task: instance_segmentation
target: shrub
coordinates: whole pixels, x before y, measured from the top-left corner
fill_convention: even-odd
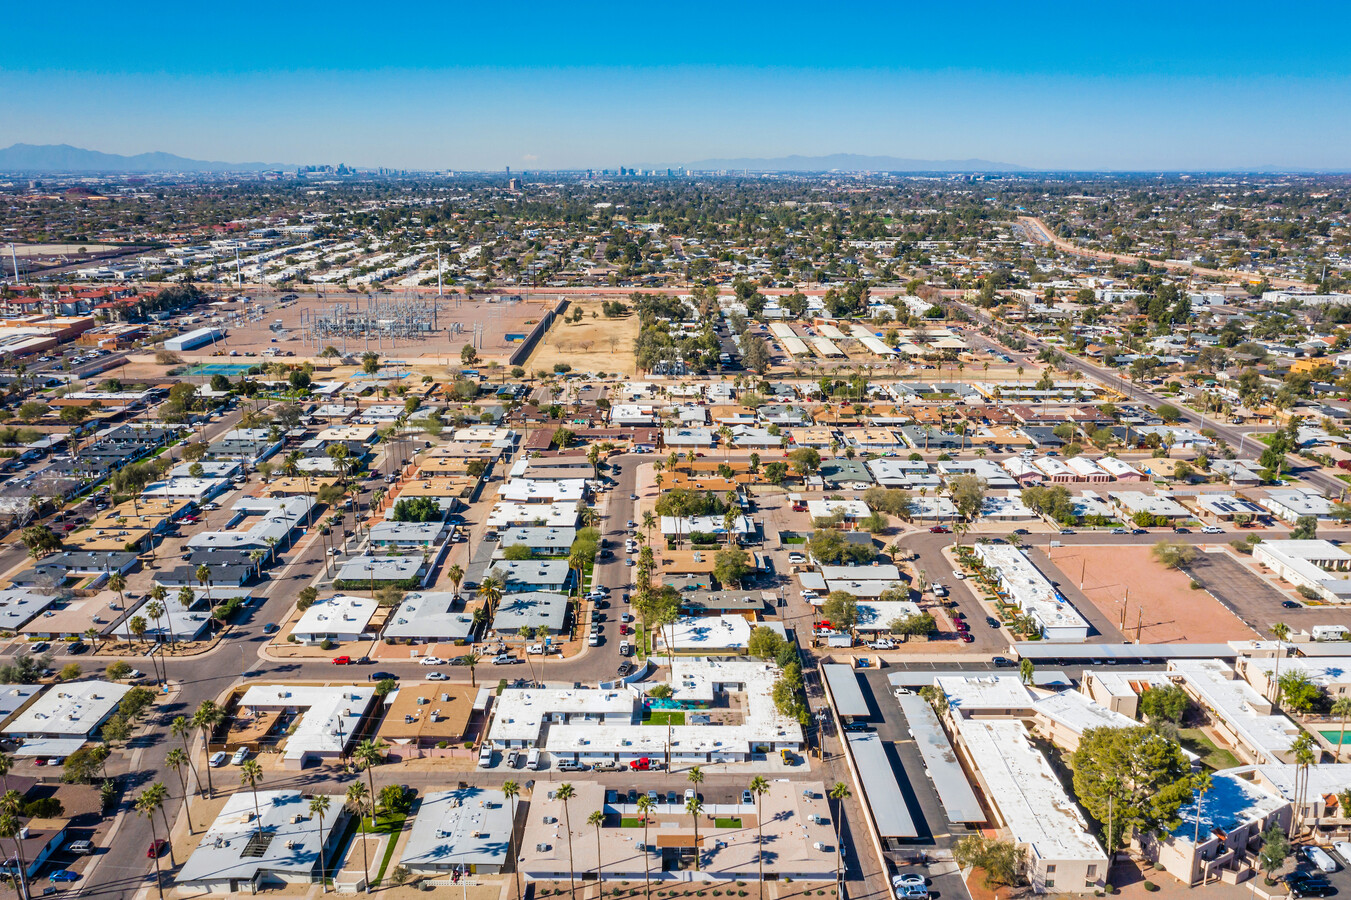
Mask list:
[[[1110,895],[1115,893],[1115,889],[1113,885],[1109,883],[1104,885],[1104,893]]]
[[[1148,892],[1156,892],[1159,890],[1159,886],[1152,881],[1146,880],[1143,884],[1144,889]]]
[[[334,649],[337,645],[330,639],[325,639],[321,645],[321,649],[327,651]]]
[[[1189,588],[1192,590],[1199,590],[1203,587],[1200,582],[1193,579],[1189,583]]]

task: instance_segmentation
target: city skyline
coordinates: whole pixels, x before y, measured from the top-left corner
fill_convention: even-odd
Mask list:
[[[685,5],[677,14],[596,3],[580,11],[527,4],[510,10],[403,8],[397,26],[365,22],[344,5],[326,7],[325,14],[247,6],[226,20],[190,12],[144,9],[134,22],[98,5],[77,4],[61,16],[104,38],[73,50],[49,10],[31,5],[17,11],[19,41],[0,66],[0,110],[11,142],[65,144],[127,155],[157,150],[197,159],[444,170],[663,168],[709,159],[845,153],[940,160],[978,158],[1041,171],[1344,170],[1351,166],[1351,126],[1335,114],[1351,85],[1351,61],[1332,47],[1307,42],[1309,21],[1336,32],[1350,14],[1330,4],[1305,4],[1304,15],[1262,20],[1262,47],[1251,46],[1251,24],[1261,13],[1254,4],[1147,5],[1128,19],[1057,3],[1014,17],[989,3],[967,6],[960,20],[929,6],[866,4],[824,18],[795,7]]]

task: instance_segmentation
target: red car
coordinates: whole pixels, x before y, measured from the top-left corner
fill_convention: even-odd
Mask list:
[[[640,771],[646,771],[651,769],[651,761],[647,756],[630,761],[630,766],[631,770]]]
[[[169,843],[164,839],[155,839],[149,846],[147,853],[147,857],[153,859],[159,858],[167,848]]]
[[[333,658],[332,663],[335,665],[348,665],[352,663],[351,656],[344,655]]]
[[[973,636],[968,632],[960,632],[959,636],[962,641],[966,643],[970,643],[974,641]]]
[[[945,526],[937,525],[932,527],[928,530],[932,533],[941,534],[950,533],[950,529]]]

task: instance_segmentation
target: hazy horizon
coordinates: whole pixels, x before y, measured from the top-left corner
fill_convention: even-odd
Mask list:
[[[958,17],[933,5],[865,3],[834,9],[828,18],[803,5],[692,3],[671,11],[606,3],[578,7],[520,4],[505,10],[402,5],[394,18],[340,3],[315,11],[247,3],[222,16],[153,2],[130,17],[112,6],[77,3],[73,9],[26,4],[14,11],[16,39],[0,64],[2,143],[63,144],[127,156],[157,150],[199,160],[489,171],[678,166],[711,159],[857,154],[937,160],[976,158],[1041,171],[1351,170],[1351,124],[1340,113],[1351,85],[1351,55],[1308,39],[1311,22],[1326,34],[1342,33],[1351,16],[1344,5],[1304,4],[1298,17],[1248,3],[1135,6],[1129,14],[1054,2],[1008,14],[1007,7],[969,3]],[[72,23],[98,40],[71,43]]]

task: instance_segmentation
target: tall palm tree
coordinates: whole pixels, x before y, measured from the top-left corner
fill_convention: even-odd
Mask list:
[[[565,817],[565,826],[567,834],[569,858],[569,874],[571,897],[575,900],[575,866],[573,862],[573,836],[570,826],[570,818],[569,801],[575,794],[575,790],[570,783],[563,783],[555,790],[555,797],[563,802]]]
[[[371,799],[371,828],[375,829],[375,803],[376,793],[373,781],[373,768],[383,761],[384,753],[388,746],[385,742],[379,739],[365,739],[359,743],[353,752],[352,756],[355,761],[366,770]]]
[[[1279,677],[1280,662],[1283,651],[1283,645],[1290,635],[1290,627],[1285,623],[1279,622],[1271,625],[1271,631],[1279,643],[1276,649],[1274,674],[1272,682],[1275,697],[1268,697],[1278,709],[1280,702]]]
[[[643,851],[645,870],[645,890],[646,900],[651,900],[650,885],[650,851],[648,841],[648,827],[651,809],[655,806],[655,801],[648,794],[642,794],[637,801],[637,808],[642,820],[644,831]]]
[[[647,533],[647,537],[648,543],[651,543],[651,533],[653,529],[657,524],[657,519],[651,510],[644,512],[642,518],[642,526]]]
[[[149,820],[152,830],[153,840],[158,841],[158,831],[155,821],[155,814],[157,810],[162,811],[163,797],[152,789],[156,786],[152,785],[143,792],[134,803],[134,809]],[[159,854],[154,855],[156,875],[156,884],[160,898],[163,898],[162,878],[160,870]],[[165,841],[169,840],[168,834]]]
[[[757,841],[760,884],[759,895],[762,900],[764,895],[764,881],[763,864],[764,860],[763,839],[763,814],[762,797],[769,789],[769,785],[766,779],[761,776],[757,775],[750,782],[748,789],[755,799],[757,814]]]
[[[309,803],[309,812],[313,815],[317,816],[319,825],[319,861],[321,872],[321,893],[327,893],[325,855],[325,845],[324,816],[330,810],[331,798],[327,795],[320,794],[312,797]]]
[[[365,784],[358,781],[349,785],[345,797],[346,803],[353,808],[358,818],[358,836],[361,840],[363,851],[363,861],[365,888],[366,893],[370,893],[369,874],[369,862],[367,841],[360,828],[360,820],[368,801],[368,790]]]
[[[596,869],[598,886],[603,885],[603,876],[602,855],[600,835],[600,830],[605,818],[604,812],[600,810],[594,810],[588,815],[587,822],[594,827],[595,831],[597,847],[597,856]],[[603,886],[600,891],[603,893]]]
[[[532,684],[535,680],[533,660],[529,650],[528,645],[533,637],[533,629],[529,626],[525,625],[521,625],[517,632],[517,636],[522,640],[522,654],[525,658],[529,666],[531,673],[531,678]]]
[[[195,711],[191,721],[192,726],[200,731],[202,739],[204,756],[209,760],[210,754],[209,746],[212,734],[223,719],[224,713],[212,700],[205,700]],[[209,764],[206,768],[207,776],[207,797],[214,797],[214,787],[212,783],[211,769]]]
[[[476,686],[476,681],[475,672],[476,666],[482,657],[477,652],[471,651],[460,656],[460,661],[470,671],[471,677],[471,687]]]
[[[1302,831],[1303,810],[1308,788],[1309,768],[1316,762],[1321,754],[1315,751],[1316,744],[1308,732],[1301,731],[1292,743],[1289,749],[1297,769],[1295,806],[1291,834],[1297,838]]]
[[[703,810],[702,802],[697,794],[685,803],[686,811],[693,817],[694,833],[695,871],[701,871],[701,850],[699,838],[699,818]]]
[[[1213,783],[1210,775],[1206,771],[1201,771],[1192,776],[1192,785],[1197,795],[1193,847],[1199,846],[1199,829],[1204,797],[1206,792],[1211,788]]]
[[[483,597],[490,614],[495,614],[497,604],[502,598],[504,591],[502,582],[496,577],[491,575],[484,578],[477,590],[478,595]]]
[[[509,855],[513,861],[513,868],[517,900],[521,900],[522,895],[520,878],[519,861],[514,851],[515,844],[517,800],[520,790],[519,785],[513,780],[509,779],[503,783],[501,789],[504,796],[510,801],[512,813],[511,818],[511,826],[509,832]]]
[[[178,715],[172,721],[170,727],[170,734],[180,739],[189,771],[194,777],[198,793],[201,794],[201,782],[200,775],[192,764],[190,743],[189,742],[193,724],[186,716]]]
[[[157,632],[156,648],[161,652],[161,663],[163,662],[162,651],[165,633],[162,619],[166,612],[163,604],[154,601],[150,601],[145,608],[147,614],[155,621]]]
[[[261,815],[257,792],[257,784],[263,777],[263,772],[261,766],[256,759],[248,759],[242,765],[240,774],[241,782],[249,787],[252,792],[258,826],[258,831],[261,835]]]
[[[23,852],[21,835],[24,828],[23,824],[16,814],[5,811],[0,814],[0,837],[9,838],[14,841],[16,866],[18,873],[19,898],[30,898],[27,880],[26,862]]]
[[[455,594],[455,599],[458,600],[459,596],[460,585],[463,579],[465,573],[460,565],[455,564],[448,568],[446,573],[452,584]]]
[[[210,582],[211,570],[204,564],[198,566],[194,572],[194,576],[200,585],[205,588],[208,607],[211,607]]]
[[[1340,717],[1341,721],[1337,751],[1336,761],[1340,762],[1342,747],[1344,739],[1348,715],[1351,715],[1351,697],[1345,696],[1341,696],[1332,704],[1331,711],[1332,714]]]
[[[841,881],[841,867],[840,824],[843,812],[843,801],[850,797],[851,793],[847,785],[842,782],[836,782],[828,793],[829,799],[836,801],[836,808],[834,816],[835,840],[835,849],[837,872],[837,889]]]
[[[8,792],[8,775],[12,768],[13,760],[11,756],[4,753],[0,753],[0,781],[2,781],[4,790]]]
[[[188,785],[188,774],[183,769],[191,767],[188,755],[183,749],[177,747],[170,750],[166,757],[165,763],[179,776],[185,808],[187,815],[190,834],[195,832],[192,822],[190,804],[190,793]]]

